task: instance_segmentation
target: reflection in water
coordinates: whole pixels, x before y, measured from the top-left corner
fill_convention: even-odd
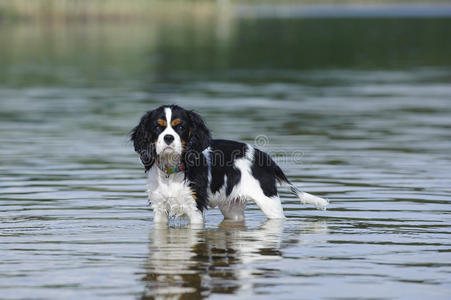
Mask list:
[[[284,225],[284,220],[268,220],[256,229],[248,229],[244,222],[240,223],[223,221],[216,229],[198,229],[190,227],[178,228],[173,228],[165,226],[154,227],[150,235],[149,257],[143,279],[146,283],[146,290],[141,298],[187,298],[205,296],[215,293],[235,294],[240,293],[252,294],[252,283],[250,279],[257,276],[265,276],[267,269],[260,272],[250,266],[254,263],[271,260],[277,260],[282,258],[282,237]],[[300,233],[327,233],[327,225],[323,222],[309,224],[304,223],[294,231],[294,235],[289,235],[287,244],[298,244]],[[271,270],[270,275],[274,277],[274,271],[281,272],[277,270]]]

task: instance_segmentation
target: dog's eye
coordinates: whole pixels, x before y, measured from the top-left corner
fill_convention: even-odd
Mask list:
[[[182,131],[186,128],[182,125],[178,125],[177,128],[178,130]]]
[[[161,130],[162,126],[158,125],[155,125],[153,128],[154,131],[158,131]]]

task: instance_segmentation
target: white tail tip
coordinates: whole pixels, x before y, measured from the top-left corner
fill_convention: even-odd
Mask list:
[[[312,195],[308,193],[300,191],[298,191],[297,194],[303,204],[310,204],[314,205],[317,209],[324,210],[326,210],[326,208],[329,203],[329,201],[320,197]]]

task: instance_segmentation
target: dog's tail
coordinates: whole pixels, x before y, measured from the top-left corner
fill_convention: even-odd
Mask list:
[[[280,168],[279,166],[275,165],[274,172],[275,170],[275,176],[278,180],[281,185],[284,186],[289,187],[292,193],[293,192],[300,199],[302,204],[310,204],[314,205],[317,209],[325,210],[330,201],[327,200],[310,194],[302,191],[292,183],[291,183]]]

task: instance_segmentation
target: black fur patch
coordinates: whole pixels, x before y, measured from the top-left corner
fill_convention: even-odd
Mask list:
[[[226,196],[230,195],[235,185],[238,184],[241,178],[241,172],[234,167],[235,160],[245,156],[247,149],[247,145],[239,142],[227,140],[212,140],[210,158],[211,156],[211,178],[210,189],[212,193],[217,193],[226,183]],[[227,176],[227,182],[224,182],[224,176]]]
[[[252,174],[259,182],[264,194],[269,197],[274,196],[278,194],[276,184],[276,168],[280,169],[277,165],[271,158],[268,154],[255,148],[254,156],[254,160],[252,164],[251,170]]]
[[[130,133],[130,140],[133,142],[135,151],[138,153],[146,171],[150,169],[154,163],[156,158],[155,144],[154,144],[158,137],[159,133],[155,130],[158,119],[164,117],[164,107],[160,107],[154,110],[146,112],[142,117],[139,123]]]
[[[202,118],[196,113],[192,111],[187,111],[177,106],[174,108],[171,107],[174,115],[180,117],[182,124],[186,123],[188,127],[188,134],[185,139],[187,143],[182,155],[182,161],[185,166],[185,178],[190,182],[190,186],[197,196],[196,202],[197,208],[201,211],[208,208],[208,167],[206,159],[202,152],[206,148],[211,144],[211,135]]]
[[[208,203],[208,168],[206,160],[202,153],[190,155],[190,164],[184,164],[187,165],[185,172],[185,177],[188,181],[191,189],[196,195],[196,199],[197,208],[201,211],[207,209]]]

